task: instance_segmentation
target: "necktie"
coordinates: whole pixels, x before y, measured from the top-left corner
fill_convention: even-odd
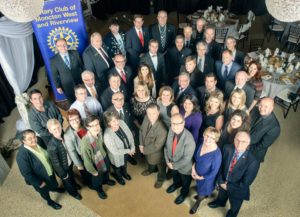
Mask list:
[[[109,69],[110,65],[109,63],[109,59],[108,55],[104,52],[105,51],[101,49],[103,48],[99,48],[99,50],[101,54],[101,55],[106,63]]]
[[[189,48],[189,43],[191,42],[187,41],[186,42],[186,47]]]
[[[83,103],[83,105],[86,116],[90,116],[91,114],[86,104],[87,103]]]
[[[202,60],[203,59],[199,58],[198,65],[197,65],[199,70],[202,72]]]
[[[141,43],[144,48],[144,40],[142,32],[139,30],[138,32],[138,36]]]
[[[165,27],[159,26],[160,30],[161,43],[163,50],[165,48],[166,42],[166,34]]]
[[[121,77],[124,82],[125,84],[126,82],[126,76],[123,70],[121,70],[120,73]]]
[[[223,75],[224,73],[223,77],[227,77],[228,73],[228,66],[225,66],[225,69]]]
[[[178,137],[176,134],[173,139],[172,148],[172,157],[173,157],[175,152],[178,141]]]
[[[237,156],[238,156],[237,152],[235,153],[230,165],[229,172],[230,174],[232,172],[237,162]]]
[[[90,88],[91,94],[94,98],[97,98],[97,92],[96,92],[94,87],[92,87]]]
[[[70,70],[71,66],[70,68],[70,62],[68,56],[65,55],[64,57],[64,61]]]
[[[123,110],[120,110],[119,115],[120,113],[120,117],[123,121],[124,119],[124,115]]]

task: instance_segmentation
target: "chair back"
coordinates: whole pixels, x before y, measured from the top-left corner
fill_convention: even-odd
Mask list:
[[[257,51],[259,49],[257,48],[262,48],[264,43],[264,39],[250,39],[250,43],[249,52],[253,51]]]
[[[291,25],[289,29],[289,31],[287,41],[295,44],[298,44],[300,39],[300,27],[298,26],[293,26]]]
[[[224,44],[225,40],[227,36],[228,32],[229,29],[225,27],[226,28],[216,28],[216,34],[215,39],[218,43],[223,44]]]

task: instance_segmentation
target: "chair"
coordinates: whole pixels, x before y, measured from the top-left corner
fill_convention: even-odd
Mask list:
[[[226,28],[216,28],[216,32],[215,41],[219,43],[220,44],[224,45],[225,41],[227,37],[228,31],[229,29],[225,27]]]
[[[272,17],[270,24],[268,25],[268,29],[266,35],[266,36],[270,35],[269,36],[267,41],[269,42],[272,34],[273,32],[276,36],[277,35],[279,42],[284,31],[284,26],[282,25],[277,21],[273,18]]]
[[[239,30],[237,34],[238,35],[233,36],[237,41],[238,43],[243,42],[243,49],[244,47],[245,40],[248,40],[249,31],[252,24],[253,23],[249,22],[245,24],[243,24],[241,25]]]
[[[274,102],[281,107],[282,107],[283,111],[283,115],[285,119],[286,118],[289,112],[291,107],[293,107],[294,112],[298,111],[297,110],[298,105],[300,100],[299,93],[300,88],[298,88],[297,92],[293,94],[295,94],[293,99],[292,100],[289,98],[289,94],[291,93],[288,88],[287,88],[282,91],[274,98]]]
[[[264,41],[264,39],[250,39],[250,43],[249,52],[253,51],[257,51],[258,49],[263,47]]]
[[[300,27],[298,26],[293,26],[291,25],[289,29],[289,31],[288,35],[287,40],[284,45],[282,49],[286,49],[288,52],[297,51],[300,40]]]
[[[188,23],[179,23],[177,31],[177,35],[183,35],[183,31],[184,27],[191,25]]]

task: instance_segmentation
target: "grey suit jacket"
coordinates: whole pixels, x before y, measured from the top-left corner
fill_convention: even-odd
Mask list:
[[[154,125],[148,130],[151,124],[147,116],[145,116],[142,125],[140,129],[139,137],[140,145],[145,147],[144,148],[144,153],[149,164],[155,165],[161,163],[163,160],[163,147],[165,143],[167,136],[167,131],[162,121],[158,119]]]
[[[192,167],[193,161],[192,161],[196,145],[193,137],[191,133],[186,129],[185,128],[179,140],[175,151],[174,156],[172,156],[172,146],[174,134],[174,133],[170,128],[168,135],[166,145],[164,149],[165,159],[167,163],[172,163],[173,166],[176,171],[177,169],[179,173],[186,175],[190,175]]]

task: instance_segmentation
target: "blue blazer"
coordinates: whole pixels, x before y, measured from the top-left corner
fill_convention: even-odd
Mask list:
[[[250,191],[249,187],[255,179],[259,169],[260,164],[251,153],[248,149],[239,159],[236,164],[232,172],[228,176],[227,185],[227,189],[229,198],[244,200],[250,200]],[[231,161],[235,152],[235,148],[233,144],[226,144],[223,148],[222,155],[223,159],[218,176],[217,181],[219,185],[225,183]]]
[[[228,74],[228,76],[224,75],[223,77],[222,72],[222,68],[223,64],[222,61],[216,61],[215,64],[215,70],[218,80],[218,85],[221,90],[224,90],[226,81],[235,81],[235,76],[236,72],[240,70],[241,68],[242,67],[238,64],[234,62],[232,62],[232,66]]]

